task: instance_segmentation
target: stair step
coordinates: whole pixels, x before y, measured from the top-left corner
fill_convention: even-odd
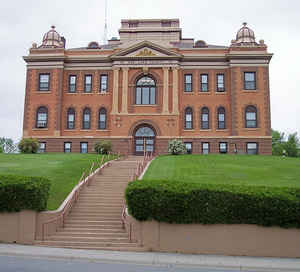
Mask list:
[[[100,212],[102,213],[117,212],[121,213],[123,209],[123,207],[121,208],[109,207],[105,207],[101,209],[97,208],[89,207],[81,207],[77,206],[72,209],[72,211],[79,212],[96,212],[100,213]]]
[[[85,246],[90,247],[94,246],[99,247],[135,247],[136,245],[136,243],[124,242],[95,242],[71,241],[59,241],[46,240],[42,241],[37,241],[38,244],[45,245],[49,245],[61,247],[62,246],[72,247],[75,246]]]
[[[106,215],[106,214],[111,215],[120,215],[120,212],[118,211],[107,211],[103,210],[94,212],[90,211],[91,212],[84,212],[76,211],[73,209],[70,214],[70,216],[77,215],[91,216]]]
[[[108,228],[87,228],[89,227],[85,228],[67,227],[58,229],[58,231],[57,233],[61,232],[68,233],[82,233],[80,234],[89,233],[95,233],[99,234],[99,233],[103,234],[110,233],[126,233],[124,229],[119,226],[114,226],[116,227]]]
[[[122,224],[115,225],[113,224],[98,224],[100,225],[92,224],[80,224],[74,223],[76,224],[70,223],[65,223],[64,226],[67,229],[71,229],[69,228],[75,229],[73,228],[82,229],[91,229],[98,228],[99,230],[102,229],[108,229],[123,230]]]
[[[127,237],[103,237],[95,236],[91,237],[87,236],[72,236],[74,237],[66,236],[55,235],[47,237],[47,240],[52,241],[56,241],[60,242],[64,241],[77,242],[84,242],[91,243],[89,242],[98,243],[129,243],[129,238]]]
[[[56,236],[54,237],[88,237],[107,238],[127,238],[128,240],[128,234],[125,232],[107,232],[99,234],[99,232],[78,232],[64,231],[60,231],[48,237]],[[51,240],[50,238],[49,240]]]
[[[135,246],[129,247],[121,246],[123,247],[111,247],[93,246],[70,246],[66,245],[64,246],[60,246],[58,247],[65,248],[81,249],[86,250],[103,250],[122,251],[126,251],[141,252],[146,251],[143,247],[139,247],[139,246],[135,244]],[[52,245],[47,245],[36,242],[35,245],[52,247],[56,247],[58,246]],[[41,242],[43,242],[42,240]]]
[[[114,220],[121,219],[121,213],[118,215],[102,215],[92,216],[76,215],[70,215],[68,218],[68,219],[73,220],[73,219],[76,220]]]
[[[65,224],[82,225],[116,225],[121,225],[122,223],[120,219],[118,220],[92,220],[94,221],[90,220],[89,221],[85,220],[79,220],[71,219],[67,218],[65,221]]]

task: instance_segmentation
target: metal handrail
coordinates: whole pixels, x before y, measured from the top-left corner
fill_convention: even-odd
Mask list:
[[[143,161],[137,163],[137,167],[134,172],[133,174],[130,182],[135,181],[139,178],[145,169],[148,163],[148,162],[152,160],[154,156],[153,157],[153,152],[149,153],[145,153],[143,159]],[[123,228],[125,228],[126,212],[126,207],[127,209],[126,203],[124,203],[121,215],[122,225]],[[130,222],[129,229],[129,239],[131,242],[132,236],[132,225]]]
[[[70,212],[73,206],[77,201],[78,200],[81,189],[85,186],[89,186],[92,179],[91,180],[92,173],[93,175],[93,169],[95,165],[95,163],[93,162],[87,175],[88,176],[85,176],[85,172],[83,172],[78,182],[78,186],[74,192],[73,191],[72,197],[68,200],[63,209],[62,213],[56,217],[43,223],[42,226],[42,240],[44,241],[46,235],[46,231],[45,227],[51,223],[55,222],[57,223],[61,220],[60,224],[63,228],[64,226],[65,216]],[[99,173],[105,167],[109,166],[110,165],[109,160],[109,154],[108,153],[107,157],[106,164],[104,163],[105,161],[105,155],[103,155],[100,163],[99,164]],[[56,224],[56,231],[58,227],[58,224]],[[120,153],[118,153],[118,159]],[[96,172],[97,168],[96,170],[94,172]]]

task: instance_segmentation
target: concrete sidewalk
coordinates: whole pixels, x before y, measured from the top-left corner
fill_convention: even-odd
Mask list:
[[[128,252],[93,250],[67,249],[46,247],[30,246],[11,244],[0,244],[0,255],[11,256],[20,256],[44,258],[63,259],[69,260],[76,259],[87,260],[95,262],[118,263],[124,263],[150,265],[172,265],[188,267],[194,267],[214,269],[230,269],[234,271],[254,271],[256,272],[265,271],[300,272],[300,259],[280,258],[243,257],[226,256],[216,255],[193,255],[170,253],[142,252]]]

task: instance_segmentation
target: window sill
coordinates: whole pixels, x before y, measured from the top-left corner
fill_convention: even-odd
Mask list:
[[[216,91],[215,94],[220,95],[225,95],[228,93],[225,91],[220,92],[222,91],[220,91]]]
[[[76,92],[70,92],[68,91],[65,93],[73,95],[76,94],[78,94],[77,90]]]
[[[74,129],[64,129],[64,131],[76,131],[75,127]]]
[[[256,127],[258,128],[244,128],[244,130],[253,131],[260,130],[260,128]]]
[[[260,90],[256,89],[243,89],[242,92],[257,92]]]
[[[205,92],[203,91],[199,91],[198,94],[201,95],[209,95],[212,93],[209,91]]]
[[[80,131],[91,132],[93,130],[89,129],[80,129]]]
[[[195,131],[195,129],[185,129],[182,131]]]
[[[184,90],[183,94],[188,95],[194,95],[194,92],[192,91],[189,92],[185,91]]]
[[[216,129],[216,132],[228,131],[228,129]]]
[[[48,91],[42,90],[37,90],[36,93],[44,94],[48,94],[52,92],[49,90]]]
[[[96,131],[105,132],[109,132],[111,130],[105,129],[96,129]]]
[[[200,129],[200,131],[212,131],[212,129],[208,128],[210,129]]]
[[[133,104],[133,106],[138,107],[155,107],[159,105],[155,104]]]
[[[49,129],[47,128],[34,128],[31,130],[36,131],[46,131]]]

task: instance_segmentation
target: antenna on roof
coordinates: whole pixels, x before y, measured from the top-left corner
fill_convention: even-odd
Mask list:
[[[105,23],[104,27],[103,40],[103,44],[107,44],[107,39],[108,41],[107,34],[107,0],[105,0]]]

